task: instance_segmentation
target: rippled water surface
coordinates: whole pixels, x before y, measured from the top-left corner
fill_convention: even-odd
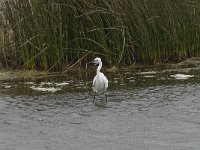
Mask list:
[[[200,146],[200,71],[196,70],[173,72],[158,71],[150,69],[139,71],[129,71],[125,70],[120,73],[105,73],[109,78],[108,101],[107,105],[103,102],[104,96],[98,96],[95,104],[92,103],[91,81],[95,72],[85,73],[69,74],[50,76],[42,78],[36,78],[28,80],[19,80],[1,81],[0,90],[0,149],[5,150],[97,150],[187,150],[198,150]]]

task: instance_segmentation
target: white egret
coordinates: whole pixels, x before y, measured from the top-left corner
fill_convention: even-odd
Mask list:
[[[102,62],[100,58],[96,58],[91,62],[89,63],[95,63],[93,64],[98,65],[96,73],[96,75],[93,80],[92,88],[94,93],[93,102],[94,104],[95,96],[96,94],[101,93],[105,94],[106,104],[107,102],[107,100],[106,91],[108,87],[108,81],[105,75],[101,72],[100,71],[102,67]]]

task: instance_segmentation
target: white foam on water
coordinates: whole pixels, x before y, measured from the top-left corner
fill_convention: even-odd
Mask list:
[[[180,74],[174,74],[176,75],[171,75],[171,77],[175,77],[173,78],[180,80],[184,80],[189,78],[194,77],[194,75],[190,75]]]
[[[139,74],[142,75],[152,74],[156,74],[156,72],[154,71],[148,71],[146,72],[140,72],[135,74]]]
[[[56,86],[62,86],[69,85],[69,83],[67,82],[63,82],[61,83],[55,83]]]
[[[147,75],[143,77],[150,78],[156,77],[151,75]]]
[[[30,88],[36,91],[48,92],[52,92],[53,93],[57,91],[61,90],[61,88],[49,87],[41,87],[31,86]]]

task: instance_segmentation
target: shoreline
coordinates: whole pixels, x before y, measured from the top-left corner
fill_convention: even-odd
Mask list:
[[[146,69],[152,70],[156,70],[162,72],[181,71],[185,70],[185,71],[193,69],[197,70],[199,69],[200,71],[200,57],[193,57],[195,58],[191,58],[179,63],[164,63],[153,65],[147,65],[137,64],[137,63],[131,66],[123,66],[119,68],[117,68],[114,66],[109,68],[105,66],[103,69],[103,72],[109,72],[107,73],[116,72],[120,72],[120,70],[126,70],[135,71],[148,70]],[[62,74],[72,74],[75,72],[90,72],[95,67],[91,66],[93,67],[88,67],[87,69],[84,67],[75,67],[70,69],[66,71],[54,72],[41,71],[33,70],[26,70],[24,69],[20,70],[4,69],[0,69],[0,81],[5,81],[24,80],[33,79],[37,78],[41,78],[49,76],[58,76]]]

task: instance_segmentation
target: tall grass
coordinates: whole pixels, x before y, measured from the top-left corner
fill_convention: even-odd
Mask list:
[[[61,70],[77,61],[81,63],[92,59],[97,56],[102,57],[107,65],[130,65],[136,62],[149,64],[153,64],[165,61],[178,61],[190,57],[200,55],[200,2],[197,0],[140,0],[92,0],[21,0],[10,1],[2,2],[3,10],[2,8],[1,34],[3,34],[1,41],[0,61],[4,65],[16,68],[22,68],[48,70]]]

